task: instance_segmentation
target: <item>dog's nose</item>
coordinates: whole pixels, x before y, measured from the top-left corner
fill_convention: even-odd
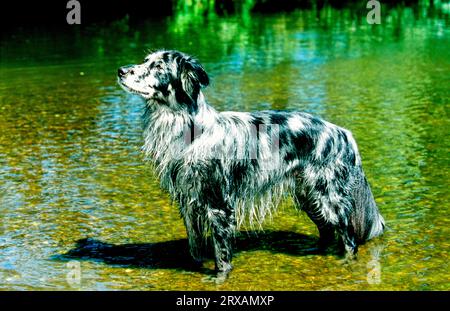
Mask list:
[[[133,65],[129,65],[127,66],[123,66],[118,69],[118,76],[121,77],[122,77],[128,73],[129,73],[133,74],[134,72],[132,68],[131,70],[132,66]]]
[[[125,67],[120,67],[118,70],[118,76],[121,77],[125,75],[129,70],[129,68]]]

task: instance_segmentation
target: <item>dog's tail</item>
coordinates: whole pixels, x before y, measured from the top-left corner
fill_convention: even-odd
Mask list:
[[[351,218],[352,223],[358,244],[364,243],[364,242],[380,235],[383,233],[385,226],[385,222],[377,207],[369,184],[362,170],[361,171],[354,185],[352,192],[355,205]]]

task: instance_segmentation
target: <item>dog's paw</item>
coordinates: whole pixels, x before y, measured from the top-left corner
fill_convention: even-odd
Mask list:
[[[232,269],[232,265],[231,264],[227,264],[227,269],[219,270],[216,269],[216,273],[214,275],[210,275],[203,278],[202,281],[206,283],[214,283],[218,285],[223,284],[228,277]]]
[[[229,271],[225,272],[219,272],[215,275],[210,275],[203,278],[202,277],[202,282],[207,283],[213,283],[217,285],[220,285],[224,283],[228,277],[229,275]]]

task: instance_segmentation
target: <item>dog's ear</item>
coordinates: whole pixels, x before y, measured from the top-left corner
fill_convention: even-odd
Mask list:
[[[209,78],[206,72],[200,63],[194,59],[190,57],[186,57],[181,60],[179,70],[179,74],[180,82],[182,90],[179,92],[177,92],[177,100],[185,103],[192,106],[194,112],[197,108],[197,101],[199,93],[201,88],[208,86],[209,82]]]
[[[186,57],[182,68],[182,74],[185,74],[188,78],[188,79],[184,81],[189,83],[189,82],[193,84],[199,84],[200,87],[205,87],[209,85],[209,78],[205,70],[201,64],[196,60],[190,57],[188,57],[187,59]],[[188,85],[186,85],[186,87],[191,87]]]

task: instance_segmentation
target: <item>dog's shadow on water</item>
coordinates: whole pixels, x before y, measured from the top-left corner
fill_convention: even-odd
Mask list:
[[[86,238],[77,241],[76,247],[64,254],[55,256],[54,259],[63,260],[89,260],[106,263],[112,265],[142,267],[152,269],[177,269],[191,271],[201,268],[195,264],[189,253],[187,239],[183,239],[152,243],[112,244],[100,241],[93,238]],[[237,257],[241,251],[266,250],[275,253],[282,253],[301,256],[321,253],[317,247],[319,238],[291,232],[279,231],[266,231],[262,232],[251,231],[240,233],[236,238],[234,252]],[[206,255],[207,258],[213,258],[212,249],[212,244],[208,241],[209,251]]]

